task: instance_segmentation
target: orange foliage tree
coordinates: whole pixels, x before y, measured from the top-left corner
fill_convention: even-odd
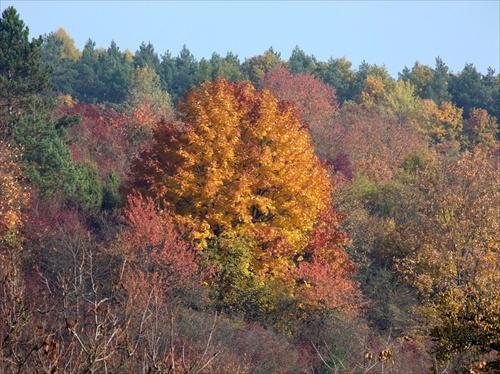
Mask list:
[[[332,209],[331,193],[332,187],[328,174],[315,154],[310,137],[297,112],[291,105],[278,101],[268,90],[258,91],[249,83],[230,83],[221,78],[190,91],[178,106],[178,122],[158,125],[153,131],[154,144],[143,152],[132,168],[134,187],[158,199],[171,210],[175,222],[185,227],[201,252],[206,252],[218,268],[218,275],[233,291],[236,283],[240,289],[256,288],[265,289],[276,297],[281,291],[292,297],[303,295],[306,288],[319,286],[321,282],[311,276],[311,263],[322,268],[324,276],[330,278],[334,275],[344,280],[330,285],[335,290],[344,290],[346,297],[338,303],[326,293],[320,302],[341,309],[348,298],[352,305],[355,286],[348,278],[354,270],[341,245],[346,243],[346,237],[336,232],[340,219]],[[311,239],[322,224],[330,233],[322,248],[310,249],[321,241]]]

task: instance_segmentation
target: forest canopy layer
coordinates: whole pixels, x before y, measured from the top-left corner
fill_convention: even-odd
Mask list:
[[[96,48],[90,39],[81,52],[64,28],[29,41],[29,31],[14,7],[8,7],[0,21],[0,372],[317,373],[426,373],[496,372],[500,371],[500,76],[490,69],[485,76],[469,63],[458,73],[451,72],[439,56],[433,68],[416,62],[393,79],[384,67],[363,63],[355,70],[345,57],[319,61],[296,47],[286,62],[273,48],[242,61],[231,52],[198,61],[185,46],[178,56],[158,55],[151,43],[142,43],[136,52],[122,51],[113,41],[107,49]]]

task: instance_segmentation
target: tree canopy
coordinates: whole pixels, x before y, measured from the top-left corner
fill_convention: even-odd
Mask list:
[[[312,252],[308,250],[312,234],[324,215],[330,213],[332,186],[326,170],[316,156],[306,127],[300,122],[298,114],[292,106],[276,99],[268,90],[258,91],[249,83],[230,83],[222,78],[190,91],[178,106],[178,122],[160,124],[154,131],[152,149],[143,152],[133,166],[134,186],[161,200],[162,204],[173,212],[175,221],[187,229],[202,252],[219,238],[244,238],[248,244],[245,266],[248,272],[259,279],[284,282],[295,288],[291,270],[316,260],[316,256],[322,258],[333,273],[350,269],[349,260],[339,267],[338,259],[332,252],[342,252],[338,246],[345,243],[345,237],[339,234],[330,236],[331,244]],[[334,212],[326,231],[337,228],[340,222]]]

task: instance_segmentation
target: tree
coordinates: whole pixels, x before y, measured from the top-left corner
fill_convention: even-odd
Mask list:
[[[176,229],[168,211],[159,209],[151,198],[145,198],[137,193],[131,193],[127,199],[127,204],[123,211],[123,220],[127,227],[118,234],[113,252],[121,262],[121,266],[127,273],[124,277],[157,279],[163,293],[173,301],[186,300],[187,292],[192,292],[201,286],[202,274],[199,263],[199,254],[195,252],[191,246],[183,240],[182,233]]]
[[[134,73],[129,93],[128,101],[132,107],[132,113],[135,121],[141,126],[150,128],[162,118],[167,118],[171,112],[172,108],[170,95],[166,92],[161,90],[161,85],[160,78],[152,68],[147,65],[142,68],[138,66]]]
[[[385,93],[381,110],[389,116],[397,118],[400,123],[415,121],[418,115],[421,100],[415,93],[415,88],[409,81],[397,81],[391,85]]]
[[[93,103],[98,100],[103,89],[98,74],[98,54],[95,48],[95,42],[89,39],[86,43],[83,49],[81,58],[75,63],[74,67],[76,71],[75,81],[79,83],[73,87],[73,91],[71,93],[77,100],[89,103]]]
[[[428,98],[434,101],[439,105],[444,101],[452,102],[452,97],[449,91],[450,72],[447,66],[439,56],[436,59],[435,67],[433,70],[434,78],[430,83],[427,90],[427,94]]]
[[[464,110],[464,116],[468,118],[473,108],[480,108],[488,110],[489,114],[498,118],[500,111],[500,105],[498,102],[498,98],[500,86],[500,79],[499,74],[495,78],[494,70],[489,67],[487,75],[483,75],[477,71],[473,64],[466,64],[463,70],[456,75],[450,76],[449,91],[452,96],[453,103]]]
[[[20,371],[27,357],[26,351],[30,349],[35,350],[39,342],[32,332],[30,321],[33,315],[33,309],[26,300],[25,285],[23,277],[23,259],[27,257],[23,245],[25,239],[23,233],[24,226],[28,221],[26,211],[31,201],[31,194],[22,177],[22,171],[19,160],[19,152],[12,149],[10,145],[0,140],[0,296],[0,321],[2,325],[0,332],[0,371]]]
[[[28,107],[31,95],[38,94],[44,91],[50,87],[50,72],[49,68],[40,66],[41,59],[40,48],[42,42],[42,38],[28,40],[29,30],[21,19],[14,7],[8,7],[2,14],[0,21],[0,115],[1,121],[0,130],[6,130],[2,127],[6,126],[6,118],[15,113],[23,113]]]
[[[386,94],[387,84],[380,78],[372,75],[368,75],[364,82],[363,88],[358,99],[359,103],[367,107],[373,107],[382,104]]]
[[[353,85],[352,93],[354,100],[361,101],[361,93],[366,86],[366,81],[368,77],[372,77],[379,81],[383,87],[389,86],[393,83],[394,79],[389,74],[385,65],[380,66],[376,65],[372,65],[364,61],[360,65],[356,74],[356,79]]]
[[[127,52],[121,52],[113,40],[107,49],[95,49],[95,42],[89,39],[85,45],[81,57],[74,65],[76,72],[76,80],[77,84],[73,87],[74,93],[72,93],[79,101],[83,101],[89,103],[108,103],[117,104],[121,103],[126,99],[131,83],[134,70],[132,61]]]
[[[102,54],[98,58],[97,72],[102,91],[98,98],[99,102],[121,103],[125,100],[130,87],[133,74],[133,67],[132,63],[119,49],[115,42],[112,41],[109,48]]]
[[[64,28],[60,28],[53,34],[62,41],[61,58],[67,58],[72,60],[76,60],[81,57],[81,53],[75,45],[74,40],[66,31]]]
[[[160,67],[160,60],[157,53],[154,50],[153,46],[149,41],[147,45],[143,42],[140,46],[138,51],[135,52],[134,59],[134,63],[136,67],[144,68],[147,66],[157,72]]]
[[[103,204],[107,205],[118,197],[118,189],[121,180],[126,178],[131,156],[136,153],[139,141],[137,138],[139,130],[146,124],[136,122],[136,118],[130,112],[136,109],[120,113],[115,110],[97,105],[92,105],[84,103],[78,103],[71,106],[65,106],[58,109],[63,117],[80,119],[78,124],[68,128],[68,139],[71,139],[69,147],[73,161],[77,163],[88,163],[98,165],[99,176],[103,185]]]
[[[497,121],[500,117],[500,74],[497,73],[496,76],[494,69],[488,67],[488,73],[482,78],[483,83],[486,88],[486,93],[484,101],[484,109],[488,110],[489,115],[497,118]]]
[[[14,143],[18,148],[23,150],[22,161],[26,175],[38,188],[41,195],[47,197],[57,192],[63,192],[66,197],[74,196],[76,185],[76,170],[67,141],[65,128],[77,122],[78,118],[63,117],[60,122],[55,122],[47,112],[47,108],[38,108],[37,115],[24,114],[18,118],[13,126],[13,137]]]
[[[485,109],[473,108],[468,119],[464,121],[464,125],[465,147],[471,151],[473,151],[477,148],[481,148],[491,150],[499,145],[497,138],[499,131],[498,123],[495,117],[491,117]]]
[[[20,176],[22,173],[18,160],[16,160],[15,153],[9,145],[0,141],[0,252],[1,254],[3,245],[11,243],[17,239],[24,220],[23,209],[27,207],[30,196],[27,189],[21,184]],[[0,254],[0,259],[3,257]]]
[[[405,254],[399,263],[398,268],[404,277],[419,293],[423,301],[420,310],[427,319],[431,336],[435,339],[438,359],[446,361],[459,352],[470,352],[479,361],[478,354],[500,349],[500,331],[498,327],[500,292],[499,250],[500,244],[498,233],[500,229],[500,172],[498,162],[487,157],[485,153],[471,154],[467,152],[452,160],[439,160],[417,174],[418,178],[413,183],[414,192],[407,210],[415,212],[413,220],[396,226],[393,241],[399,252]],[[485,361],[494,360],[498,366],[498,358],[484,357]]]
[[[412,123],[405,121],[401,122],[396,118],[385,115],[375,107],[365,108],[357,106],[354,107],[343,107],[325,136],[331,144],[332,153],[330,159],[335,159],[337,154],[346,154],[350,160],[357,175],[366,177],[375,182],[391,180],[398,171],[401,164],[412,154],[418,154],[427,148],[425,142],[413,127]]]
[[[427,137],[429,144],[435,147],[442,152],[457,152],[460,147],[460,137],[463,127],[463,109],[460,108],[448,102],[443,101],[439,107],[433,100],[423,100],[421,103],[417,123],[419,129],[423,135]]]
[[[184,94],[184,93],[196,85],[199,79],[199,63],[185,45],[184,45],[177,57],[172,57],[171,53],[168,51],[162,56],[162,60],[160,64],[160,76],[163,90],[169,92],[172,98],[172,100],[175,104]]]
[[[432,69],[427,65],[423,65],[417,60],[411,70],[411,72],[406,66],[402,73],[399,74],[399,78],[404,81],[409,81],[415,88],[415,92],[419,97],[424,99],[429,97],[428,90],[431,83],[434,79],[434,73]]]
[[[74,89],[77,72],[75,68],[75,61],[71,58],[67,57],[63,57],[64,40],[54,33],[50,33],[49,35],[45,35],[41,47],[41,65],[52,69],[51,79],[53,92],[60,94],[65,94],[74,95],[75,89]],[[81,54],[77,49],[79,59]]]
[[[339,102],[343,103],[348,100],[354,100],[355,96],[354,87],[356,80],[356,73],[351,69],[352,63],[344,57],[334,59],[330,59],[323,70],[320,74],[320,77],[324,82],[329,84],[335,88]]]
[[[280,57],[280,53],[275,52],[271,46],[264,54],[245,59],[242,65],[242,69],[250,81],[257,87],[260,78],[266,73],[279,63],[283,63]]]
[[[313,56],[309,56],[305,54],[303,50],[302,51],[297,45],[293,50],[290,57],[288,61],[288,66],[292,74],[303,73],[313,73],[316,68],[316,60]]]
[[[318,152],[321,155],[325,155],[330,145],[325,140],[325,133],[331,123],[333,116],[337,114],[339,105],[336,99],[335,89],[316,78],[310,73],[300,73],[293,75],[284,65],[278,64],[260,78],[260,86],[268,89],[280,100],[291,102],[301,112],[300,117],[301,121],[309,126],[310,132]]]
[[[218,272],[220,281],[225,281],[226,274],[235,275],[228,260],[238,239],[244,244],[236,258],[238,262],[236,274],[245,274],[261,291],[265,289],[268,305],[274,305],[274,299],[288,287],[287,294],[299,292],[300,280],[295,281],[289,269],[299,268],[317,256],[307,255],[308,238],[322,217],[331,207],[331,185],[326,171],[314,154],[309,135],[292,106],[278,101],[268,90],[258,91],[249,83],[230,83],[223,79],[218,79],[212,83],[205,83],[190,92],[178,105],[178,122],[161,124],[154,129],[154,142],[151,149],[145,150],[132,168],[135,187],[144,193],[159,199],[161,203],[172,211],[175,222],[185,228],[197,245],[198,250],[210,257],[216,255],[222,268]],[[345,239],[336,236],[331,248],[337,248]],[[335,262],[334,257],[323,256],[326,262]],[[218,245],[221,240],[230,244]]]
[[[390,117],[395,117],[401,122],[414,120],[418,112],[420,100],[415,94],[415,86],[408,80],[393,81],[386,78],[382,75],[377,76],[375,75],[368,75],[365,80],[363,89],[358,98],[358,102],[365,107],[377,107],[385,114]]]
[[[242,81],[244,77],[238,57],[230,52],[228,52],[224,58],[215,53],[212,56],[210,60],[211,68],[211,81],[219,77],[225,78],[226,80],[235,82]]]
[[[80,206],[87,211],[93,213],[97,213],[100,211],[103,201],[103,188],[99,174],[98,168],[96,164],[85,159],[84,161],[77,163],[75,168],[76,180],[76,186],[75,197]]]

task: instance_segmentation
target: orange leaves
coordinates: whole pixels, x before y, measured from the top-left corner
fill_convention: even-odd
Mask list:
[[[145,178],[152,178],[157,181],[152,189],[165,192],[161,197],[171,205],[178,221],[190,225],[194,235],[202,242],[216,236],[218,232],[240,226],[243,231],[252,231],[264,222],[276,225],[289,242],[298,250],[304,245],[304,236],[312,227],[314,220],[325,207],[331,188],[327,175],[313,152],[309,136],[298,119],[297,115],[289,106],[281,104],[268,91],[258,92],[249,83],[241,84],[230,83],[220,79],[212,83],[204,84],[198,89],[191,91],[179,106],[182,120],[186,124],[184,133],[178,132],[175,150],[166,150],[164,140],[158,138],[170,125],[163,125],[154,131],[156,141],[152,151],[143,154],[143,161],[133,166],[139,182]],[[179,167],[174,171],[167,165],[167,159],[161,156],[165,151],[179,161]],[[151,172],[142,175],[141,168],[154,162],[157,166],[158,177],[151,176]]]
[[[499,143],[497,139],[497,135],[499,131],[498,123],[495,117],[491,117],[486,110],[477,108],[475,108],[471,111],[469,119],[464,122],[464,129],[468,139],[468,148],[472,150],[476,148],[493,149],[499,146]]]
[[[367,106],[371,106],[376,104],[380,104],[384,97],[386,88],[384,82],[380,78],[370,75],[365,79],[363,91],[361,93],[361,103]]]
[[[186,228],[200,251],[213,250],[212,246],[223,238],[225,245],[215,253],[226,270],[221,273],[251,274],[264,282],[277,281],[288,285],[288,292],[294,294],[296,280],[290,270],[297,266],[293,258],[306,254],[315,227],[320,219],[332,206],[331,198],[332,186],[327,172],[315,154],[308,131],[301,122],[297,111],[291,105],[278,101],[269,90],[258,91],[249,83],[230,83],[223,79],[218,79],[190,91],[178,106],[180,123],[159,124],[154,130],[152,148],[144,151],[133,166],[134,185],[146,194],[158,198],[160,203],[171,211],[174,222]],[[348,295],[355,287],[348,279],[353,267],[340,246],[346,239],[336,235],[338,219],[329,222],[331,234],[327,247],[315,249],[316,257],[306,256],[311,265],[318,263],[324,277],[334,274],[352,287],[341,287]],[[231,238],[238,238],[244,242],[239,259],[233,259]],[[235,261],[234,270],[227,270],[232,266],[229,261]],[[323,263],[331,267],[324,273]],[[333,283],[327,285],[338,290]]]
[[[439,108],[439,110],[434,110],[434,114],[439,121],[449,125],[454,128],[458,128],[462,120],[463,109],[457,107],[448,102],[443,102]]]

